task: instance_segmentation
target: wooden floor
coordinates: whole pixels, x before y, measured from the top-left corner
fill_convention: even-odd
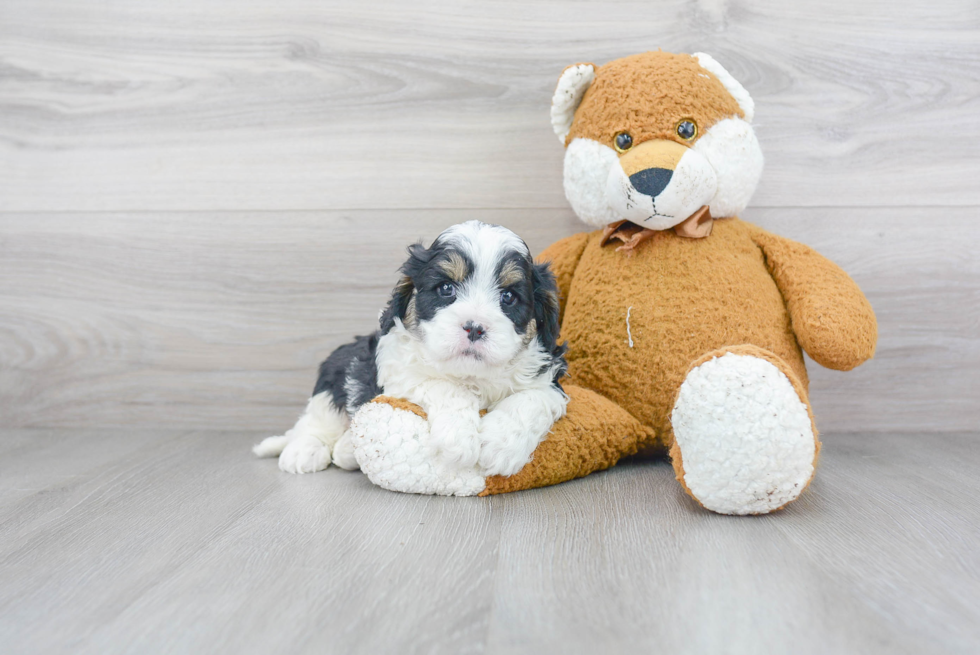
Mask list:
[[[733,518],[709,514],[686,499],[665,462],[632,462],[576,482],[491,499],[424,497],[385,492],[359,474],[335,470],[296,478],[279,472],[273,460],[253,460],[247,448],[258,435],[228,432],[14,430],[0,434],[6,450],[0,462],[0,641],[3,653],[471,653],[980,653],[980,454],[976,434],[859,434],[826,436],[821,468],[812,488],[787,511],[764,517]]]

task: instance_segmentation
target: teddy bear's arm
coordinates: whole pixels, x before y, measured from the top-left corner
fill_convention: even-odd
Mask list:
[[[560,306],[559,323],[563,320],[564,309],[576,268],[590,237],[590,233],[578,233],[554,243],[536,257],[538,262],[549,262],[551,271],[555,276],[560,295]]]
[[[753,232],[753,240],[763,251],[769,271],[786,302],[794,331],[802,348],[819,364],[835,370],[851,370],[874,355],[877,337],[877,322],[870,303],[850,276],[835,264],[807,246],[756,228]]]

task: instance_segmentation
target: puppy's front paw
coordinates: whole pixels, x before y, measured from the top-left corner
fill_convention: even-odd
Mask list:
[[[334,464],[343,469],[351,471],[359,470],[359,465],[356,459],[354,451],[354,446],[352,438],[352,433],[349,429],[341,437],[333,449],[332,458]]]
[[[507,413],[491,411],[481,421],[479,433],[481,452],[479,459],[480,466],[485,469],[488,475],[500,475],[506,477],[516,474],[529,462],[538,442],[536,439],[522,439],[522,426]]]
[[[480,458],[480,445],[477,432],[478,420],[473,420],[469,417],[454,415],[438,415],[430,418],[429,445],[435,457],[443,462],[462,467],[473,467]]]
[[[279,467],[283,472],[298,474],[317,472],[325,469],[331,464],[331,455],[330,448],[313,436],[301,436],[287,443],[278,460]]]

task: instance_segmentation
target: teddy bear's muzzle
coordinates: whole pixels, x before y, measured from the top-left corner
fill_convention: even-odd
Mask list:
[[[612,166],[607,180],[606,193],[609,206],[624,219],[651,230],[665,230],[681,223],[711,202],[717,190],[717,175],[707,159],[694,150],[673,141],[665,140],[649,140],[635,146],[619,158],[619,166]]]

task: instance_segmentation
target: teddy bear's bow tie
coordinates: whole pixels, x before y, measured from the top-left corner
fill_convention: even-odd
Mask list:
[[[621,220],[607,225],[603,231],[601,244],[604,245],[613,239],[622,241],[622,245],[618,246],[616,250],[630,254],[635,250],[638,245],[655,235],[658,231],[645,228],[625,220]],[[708,205],[702,207],[688,218],[671,229],[679,236],[687,238],[705,238],[711,233],[713,222]]]

